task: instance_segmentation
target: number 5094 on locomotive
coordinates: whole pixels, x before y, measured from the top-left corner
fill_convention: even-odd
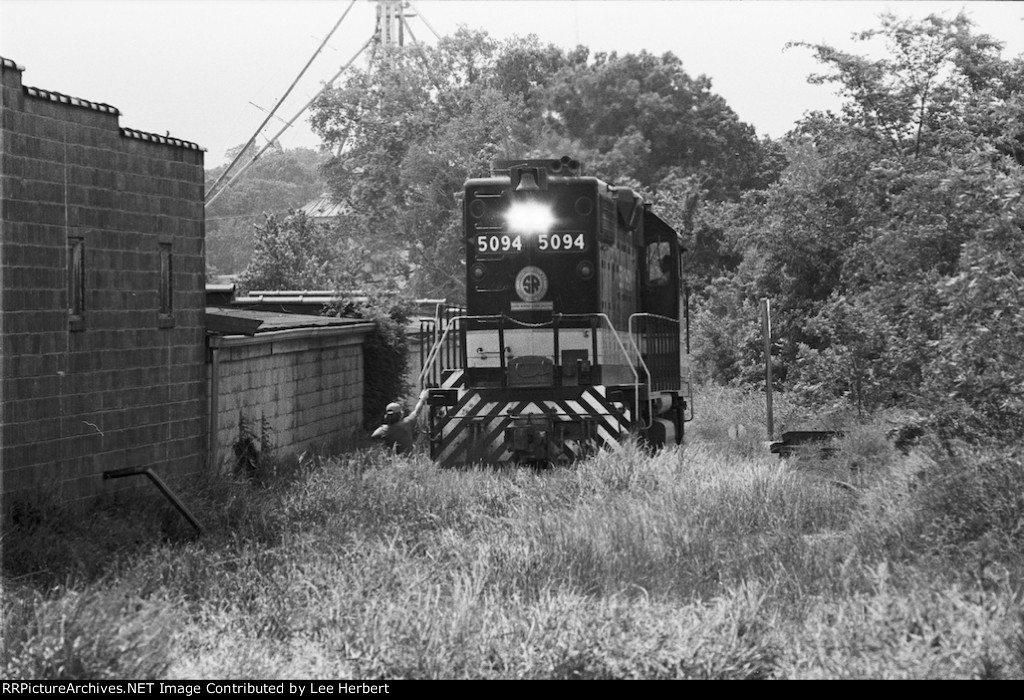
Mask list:
[[[549,160],[496,161],[489,177],[467,180],[463,194],[463,228],[466,259],[466,308],[436,331],[419,380],[428,390],[430,456],[443,464],[503,463],[550,464],[577,459],[634,436],[655,447],[682,442],[684,423],[692,418],[684,302],[681,292],[681,241],[676,231],[656,215],[636,191],[583,175],[580,163],[567,157]]]

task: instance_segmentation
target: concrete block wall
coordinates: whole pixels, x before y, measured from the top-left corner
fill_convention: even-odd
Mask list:
[[[22,85],[22,67],[8,59],[0,59],[0,366],[0,472],[5,503],[17,493],[40,489],[72,501],[113,487],[102,479],[103,470],[134,466],[155,467],[160,473],[197,471],[204,466],[206,441],[205,304],[203,150],[195,144],[120,127],[117,108]],[[82,241],[84,310],[79,319],[69,313],[70,240]],[[161,249],[171,249],[172,307],[170,313],[160,313]]]
[[[239,439],[241,421],[245,420],[258,437],[265,423],[269,428],[268,436],[276,455],[298,455],[307,450],[327,454],[344,450],[358,440],[362,431],[363,373],[363,340],[370,327],[361,324],[351,327],[307,329],[256,334],[252,337],[230,336],[221,339],[216,361],[211,364],[211,391],[216,391],[216,416],[211,457],[217,469],[227,469],[234,463],[233,447]]]

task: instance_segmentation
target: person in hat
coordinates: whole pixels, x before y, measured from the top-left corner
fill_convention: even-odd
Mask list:
[[[425,403],[428,391],[424,390],[420,395],[418,402],[408,416],[403,416],[404,409],[401,403],[395,402],[390,403],[386,406],[383,424],[372,433],[371,438],[382,441],[386,448],[398,454],[406,453],[412,450],[417,418],[420,411]]]

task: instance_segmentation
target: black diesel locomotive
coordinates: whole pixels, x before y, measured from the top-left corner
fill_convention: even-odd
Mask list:
[[[464,186],[463,209],[467,275],[466,312],[450,319],[442,333],[438,333],[420,378],[428,393],[431,457],[444,464],[520,462],[533,464],[571,461],[635,435],[653,446],[681,443],[684,424],[691,416],[680,272],[682,247],[677,232],[656,215],[635,191],[583,175],[579,162],[566,158],[494,162],[490,177],[468,180]]]

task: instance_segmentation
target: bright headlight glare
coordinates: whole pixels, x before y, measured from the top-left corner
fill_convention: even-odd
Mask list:
[[[525,234],[535,234],[549,231],[556,221],[550,208],[544,204],[533,202],[521,202],[512,205],[506,214],[506,222],[510,232]]]

